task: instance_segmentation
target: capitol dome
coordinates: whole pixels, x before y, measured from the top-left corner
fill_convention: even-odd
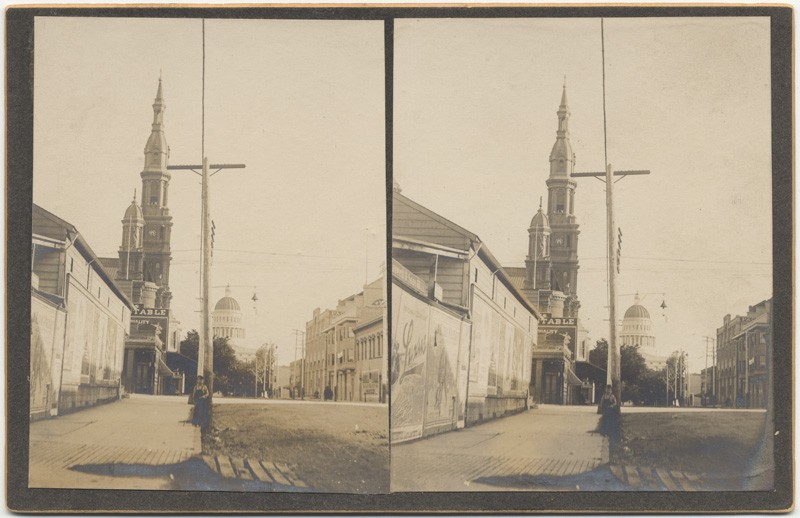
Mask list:
[[[634,304],[628,308],[624,315],[622,323],[622,330],[620,334],[620,341],[621,345],[637,345],[644,348],[655,348],[655,336],[653,335],[652,324],[649,312],[640,302],[638,292],[635,297]]]
[[[639,318],[650,319],[650,315],[647,309],[643,306],[639,304],[633,304],[625,313],[624,318]]]
[[[215,312],[217,310],[242,311],[241,310],[240,306],[236,300],[230,296],[226,295],[226,296],[220,299],[216,304],[214,308]],[[229,293],[229,289],[228,291],[225,293]]]
[[[245,338],[245,330],[243,324],[243,317],[240,305],[231,295],[230,287],[226,287],[225,296],[217,302],[212,313],[212,330],[215,337],[227,338],[235,343]]]

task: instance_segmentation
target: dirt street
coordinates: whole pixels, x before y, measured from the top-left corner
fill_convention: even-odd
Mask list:
[[[314,490],[329,492],[379,493],[389,491],[388,413],[387,406],[367,406],[314,402],[298,402],[291,404],[269,404],[249,403],[214,405],[215,439],[204,440],[204,453],[214,455],[221,454],[284,463],[294,467],[294,472]]]

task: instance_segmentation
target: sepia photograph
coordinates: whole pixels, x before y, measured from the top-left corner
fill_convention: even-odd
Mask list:
[[[793,10],[788,6],[500,5],[294,5],[13,5],[6,10],[6,274],[6,505],[10,512],[97,513],[423,514],[690,513],[788,512],[794,507],[794,283]]]
[[[29,465],[30,488],[139,489],[376,493],[389,491],[388,361],[383,339],[387,322],[383,22],[368,21],[41,17],[35,18]]]
[[[772,336],[772,176],[770,30],[768,17],[517,19],[402,19],[395,22],[394,184],[392,219],[391,488],[395,491],[763,491],[773,489]]]

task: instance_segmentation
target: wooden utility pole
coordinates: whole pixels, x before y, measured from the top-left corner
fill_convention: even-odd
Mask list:
[[[614,171],[608,160],[607,145],[606,107],[605,74],[604,21],[601,17],[601,40],[603,107],[605,172],[588,172],[572,173],[571,177],[594,177],[599,179],[603,176],[606,188],[607,224],[608,283],[609,324],[607,384],[612,386],[612,390],[618,403],[621,403],[621,384],[620,351],[617,341],[616,298],[616,280],[618,272],[618,252],[614,246],[615,236],[615,227],[613,194],[614,176],[646,175],[651,174],[649,170]]]
[[[211,317],[210,282],[211,270],[211,229],[210,206],[209,179],[208,160],[203,156],[202,165],[202,185],[201,189],[203,233],[202,238],[202,289],[201,296],[203,305],[202,312],[202,335],[204,358],[203,375],[209,388],[209,392],[213,394],[214,379],[213,356],[213,335]]]
[[[614,242],[615,227],[613,197],[613,172],[611,164],[606,164],[606,173],[605,177],[606,187],[607,222],[608,285],[609,307],[609,369],[607,373],[607,383],[612,385],[612,389],[618,402],[621,402],[621,363],[619,345],[617,339],[616,296],[617,263],[617,252]]]
[[[617,338],[616,298],[616,286],[618,271],[618,251],[615,245],[615,228],[613,186],[616,181],[613,177],[618,176],[623,177],[635,175],[650,175],[650,170],[636,170],[614,171],[611,164],[607,164],[605,172],[580,172],[572,173],[571,177],[592,177],[599,178],[603,177],[606,187],[607,225],[608,282],[609,324],[607,385],[612,385],[612,390],[618,402],[621,402],[621,371],[620,350]]]
[[[201,319],[200,340],[198,354],[198,365],[197,376],[202,375],[208,388],[210,394],[213,395],[214,379],[213,351],[213,336],[211,314],[211,297],[210,293],[211,283],[212,239],[212,228],[210,210],[210,192],[209,177],[224,169],[245,168],[245,164],[208,164],[208,159],[204,156],[201,165],[171,165],[166,168],[170,170],[189,170],[201,176],[201,232],[202,236],[201,245]],[[209,169],[216,169],[210,174]]]

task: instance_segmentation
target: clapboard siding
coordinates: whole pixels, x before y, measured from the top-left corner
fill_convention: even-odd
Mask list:
[[[393,258],[398,260],[402,265],[427,284],[430,282],[430,274],[433,262],[433,257],[429,255],[401,250],[395,250],[393,253]]]
[[[465,280],[464,273],[464,264],[462,260],[440,256],[436,270],[436,282],[442,288],[444,301],[455,304],[464,305]],[[393,255],[402,265],[430,286],[434,267],[435,258],[431,255],[401,250],[396,250]]]
[[[68,237],[63,225],[60,224],[44,213],[40,210],[34,210],[32,214],[32,228],[35,229],[35,234],[43,236],[60,241],[64,241]]]
[[[459,305],[464,305],[462,294],[465,283],[463,261],[444,257],[440,257],[438,266],[437,277],[437,283],[443,288],[443,297],[445,301]]]
[[[418,209],[408,204],[399,197],[395,197],[393,207],[392,233],[396,236],[403,236],[461,250],[468,250],[471,240],[463,234],[432,218]]]
[[[61,259],[62,252],[58,249],[48,248],[37,246],[33,271],[39,277],[39,289],[45,292],[63,296],[61,282],[63,274],[63,267]]]

